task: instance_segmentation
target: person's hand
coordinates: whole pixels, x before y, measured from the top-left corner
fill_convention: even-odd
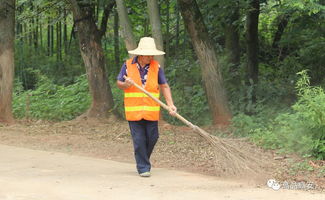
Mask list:
[[[177,108],[173,105],[169,105],[169,114],[173,116],[175,116],[177,112]]]
[[[128,88],[134,84],[134,82],[131,78],[127,77],[125,77],[125,81],[124,84],[125,82],[125,87]]]

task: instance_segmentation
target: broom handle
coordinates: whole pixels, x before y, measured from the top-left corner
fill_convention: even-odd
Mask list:
[[[143,92],[152,99],[159,104],[165,109],[169,111],[171,111],[169,107],[170,106],[168,106],[164,103],[152,95],[142,87],[135,83],[133,83],[134,86]],[[194,129],[197,129],[198,127],[194,125],[179,114],[176,111],[175,116],[177,118],[190,127]],[[124,76],[125,79],[128,77]]]

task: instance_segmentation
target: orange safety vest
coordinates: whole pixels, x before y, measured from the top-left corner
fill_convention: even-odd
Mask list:
[[[138,121],[143,119],[151,121],[159,121],[160,105],[153,100],[140,90],[134,86],[130,86],[130,87],[124,90],[124,102],[126,119],[129,121]],[[147,76],[147,80],[144,89],[151,93],[154,97],[159,98],[160,92],[159,94],[158,76],[159,66],[158,61],[152,60],[149,67]],[[126,61],[127,75],[138,85],[142,86],[141,77],[136,63],[132,64],[133,58]]]

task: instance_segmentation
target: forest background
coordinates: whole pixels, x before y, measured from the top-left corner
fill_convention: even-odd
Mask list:
[[[155,38],[159,49],[166,51],[164,58],[159,58],[171,88],[174,100],[180,114],[199,125],[227,125],[232,135],[240,137],[249,137],[253,142],[266,148],[276,149],[286,152],[299,152],[302,156],[325,160],[325,67],[325,23],[324,0],[235,0],[231,1],[211,0],[116,0],[70,0],[64,1],[30,0],[5,1],[1,0],[0,19],[5,21],[8,16],[3,13],[15,11],[14,29],[15,63],[12,100],[0,102],[0,108],[12,108],[12,115],[17,119],[24,118],[57,121],[70,120],[82,115],[104,117],[111,115],[123,116],[123,93],[115,85],[117,75],[124,60],[128,58],[127,49],[135,48],[140,38],[144,36],[151,36]],[[163,119],[172,124],[179,125],[178,121],[164,112]],[[6,28],[2,26],[0,31],[1,43],[6,39],[3,33]],[[10,114],[3,112],[0,119],[11,119]],[[11,82],[1,82],[0,88],[4,91],[3,87]],[[7,47],[1,44],[0,50]],[[1,64],[2,72],[5,66]]]

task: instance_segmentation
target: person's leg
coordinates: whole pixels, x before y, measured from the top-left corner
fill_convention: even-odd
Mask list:
[[[129,121],[129,125],[133,141],[135,158],[137,166],[137,169],[139,174],[150,171],[151,166],[149,160],[147,150],[147,143],[146,130],[145,125],[143,120],[139,121]]]
[[[155,145],[157,142],[159,137],[158,126],[158,121],[145,121],[146,125],[146,129],[147,143],[147,154],[149,160]]]

